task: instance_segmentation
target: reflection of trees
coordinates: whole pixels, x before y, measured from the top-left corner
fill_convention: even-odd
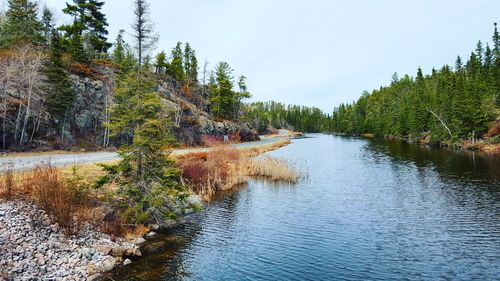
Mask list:
[[[365,148],[375,155],[388,155],[393,163],[403,163],[408,162],[412,163],[418,167],[430,167],[445,179],[451,179],[463,181],[477,180],[487,182],[495,182],[500,181],[500,157],[489,156],[482,153],[476,152],[453,151],[449,149],[435,149],[407,143],[402,141],[394,141],[377,139],[368,142]]]

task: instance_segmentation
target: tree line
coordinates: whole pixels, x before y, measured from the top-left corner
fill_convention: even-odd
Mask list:
[[[263,133],[273,129],[291,129],[303,132],[325,132],[330,131],[330,125],[331,121],[330,117],[321,110],[319,108],[295,105],[285,105],[285,104],[273,101],[267,102],[257,102],[244,105],[244,116],[259,132]]]
[[[482,137],[495,120],[499,118],[500,68],[500,36],[495,22],[491,45],[479,41],[473,51],[465,62],[458,56],[454,66],[445,65],[439,69],[432,69],[431,74],[425,76],[419,67],[415,78],[405,74],[401,79],[395,72],[391,84],[375,90],[370,93],[366,92],[355,102],[351,104],[342,104],[335,109],[332,116],[331,129],[336,132],[351,134],[371,133],[382,136],[395,136],[408,138],[414,140],[426,138],[429,142],[442,143],[456,143],[462,140],[469,140],[473,142]]]

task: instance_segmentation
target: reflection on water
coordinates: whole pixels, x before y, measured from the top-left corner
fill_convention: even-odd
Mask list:
[[[401,162],[401,161],[421,167],[431,167],[443,177],[464,181],[479,181],[484,182],[495,181],[500,182],[500,157],[493,157],[481,152],[465,151],[455,151],[448,149],[437,149],[428,147],[424,147],[414,144],[409,144],[402,141],[395,141],[376,139],[366,144],[365,149],[373,154],[375,158],[384,154],[391,157],[390,161]]]
[[[500,158],[486,156],[482,154],[423,148],[401,142],[340,137],[312,134],[310,138],[294,140],[293,144],[269,154],[288,159],[296,163],[308,176],[294,186],[255,180],[241,190],[223,194],[190,222],[148,242],[148,254],[131,265],[115,270],[110,277],[114,280],[348,280],[429,280],[442,279],[465,280],[491,280],[500,278]]]

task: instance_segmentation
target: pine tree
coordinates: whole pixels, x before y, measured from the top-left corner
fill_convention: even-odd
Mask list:
[[[43,30],[42,24],[38,18],[38,3],[27,0],[8,0],[8,8],[6,15],[5,22],[2,29],[2,36],[0,39],[0,47],[9,47],[15,44],[22,43],[30,43],[35,45],[39,45],[43,43],[42,28]]]
[[[88,63],[89,57],[84,47],[83,35],[86,28],[86,24],[88,20],[88,16],[86,14],[86,0],[73,0],[75,4],[70,4],[66,3],[66,8],[63,9],[63,12],[73,17],[73,23],[69,25],[63,25],[58,28],[65,32],[64,40],[66,49],[72,56],[75,61],[82,63]]]
[[[143,59],[146,53],[153,48],[156,44],[158,40],[158,35],[154,31],[154,26],[150,18],[150,12],[149,3],[145,0],[135,0],[134,5],[134,13],[135,17],[134,22],[132,25],[133,31],[133,36],[136,42],[136,47],[138,54],[138,60],[139,70],[142,70]]]
[[[189,43],[185,43],[184,51],[183,56],[183,62],[184,72],[186,77],[185,77],[188,82],[191,77],[190,78],[191,66],[191,52],[193,51]]]
[[[494,65],[494,75],[496,83],[497,91],[500,92],[500,34],[497,27],[497,23],[494,23],[493,43],[493,47]]]
[[[123,34],[125,33],[124,29],[120,30],[117,36],[113,53],[113,62],[118,65],[121,65],[124,60],[126,54],[125,53],[125,44],[126,44],[123,38]]]
[[[52,30],[50,49],[50,59],[47,68],[47,82],[48,90],[47,88],[48,95],[47,100],[48,106],[48,110],[52,117],[53,121],[57,122],[57,126],[60,131],[61,136],[63,135],[68,117],[68,113],[74,104],[76,98],[72,82],[65,70],[61,57],[63,49],[61,45],[60,36],[56,30]]]
[[[105,15],[101,11],[105,1],[91,0],[73,0],[73,4],[66,3],[66,8],[63,9],[63,12],[69,15],[73,18],[73,23],[69,25],[64,25],[59,28],[65,32],[65,37],[68,51],[72,54],[75,60],[84,63],[88,62],[88,52],[95,54],[101,52],[106,52],[110,48],[111,44],[107,42],[107,37],[108,32],[106,28],[108,25]],[[88,46],[87,50],[85,49],[84,45]]]
[[[165,69],[167,65],[166,55],[167,54],[163,51],[158,54],[157,53],[155,64],[155,73],[158,75],[165,73]]]
[[[124,213],[124,218],[127,222],[134,223],[157,222],[177,213],[172,211],[175,203],[186,196],[179,182],[179,170],[174,167],[174,162],[168,157],[170,152],[169,148],[175,143],[175,139],[171,134],[172,125],[170,111],[161,101],[160,95],[154,91],[156,81],[133,74],[126,76],[120,83],[116,91],[116,103],[112,110],[111,121],[109,126],[113,135],[127,140],[125,145],[120,146],[119,153],[122,159],[117,165],[103,165],[108,174],[99,180],[99,184],[114,181],[118,184],[119,192],[126,201]]]
[[[45,41],[47,46],[50,45],[51,40],[51,36],[55,27],[53,12],[46,6],[44,6],[42,13],[42,28],[44,36]]]
[[[212,109],[212,113],[218,118],[232,118],[234,115],[236,98],[236,94],[233,90],[233,78],[232,73],[233,71],[229,64],[225,62],[221,62],[216,66],[214,79],[216,84],[209,86],[210,91],[210,101]]]
[[[118,77],[117,82],[122,81],[132,70],[136,69],[137,61],[134,54],[132,49],[127,42],[125,42],[123,38],[124,30],[120,30],[117,36],[116,41],[114,44],[113,57],[113,61],[119,68]]]
[[[107,30],[108,25],[106,17],[101,11],[105,1],[92,0],[88,0],[87,6],[89,11],[90,16],[87,21],[88,29],[88,33],[87,37],[90,45],[93,50],[97,52],[106,53],[112,44],[107,42],[107,35],[109,34]]]
[[[183,58],[182,43],[178,42],[173,50],[171,55],[172,57],[169,68],[169,73],[175,80],[180,81],[184,81],[186,76],[185,74],[183,62]]]

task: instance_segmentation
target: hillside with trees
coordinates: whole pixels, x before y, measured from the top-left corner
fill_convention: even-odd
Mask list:
[[[6,151],[14,150],[19,151],[38,149],[94,149],[118,146],[132,137],[126,134],[116,135],[111,133],[117,105],[122,97],[117,93],[121,83],[133,73],[139,72],[152,81],[154,90],[159,93],[162,104],[167,108],[173,123],[170,129],[180,144],[201,145],[204,134],[218,136],[234,132],[243,140],[256,140],[257,133],[248,122],[242,121],[242,101],[251,96],[247,89],[244,75],[235,79],[233,69],[225,62],[218,63],[213,69],[206,62],[201,72],[195,51],[189,43],[178,42],[171,52],[161,51],[152,57],[159,35],[155,31],[149,12],[149,3],[144,0],[134,0],[134,18],[130,28],[120,31],[115,41],[110,43],[107,16],[101,11],[106,2],[97,0],[75,0],[67,3],[62,12],[70,18],[72,22],[56,27],[55,12],[48,7],[39,7],[36,1],[8,0],[5,12],[0,14],[0,120],[1,150]],[[125,33],[132,35],[134,42],[126,42]]]
[[[479,41],[475,49],[465,61],[459,56],[453,66],[445,65],[438,69],[433,69],[430,75],[424,75],[422,69],[418,68],[416,77],[393,75],[391,84],[375,90],[370,93],[366,92],[353,104],[342,104],[335,109],[332,116],[331,130],[338,133],[353,134],[371,133],[381,136],[393,136],[426,143],[453,145],[458,145],[465,142],[475,143],[480,139],[497,136],[500,132],[500,36],[496,22],[491,44]],[[492,142],[499,142],[498,137],[487,141]]]

